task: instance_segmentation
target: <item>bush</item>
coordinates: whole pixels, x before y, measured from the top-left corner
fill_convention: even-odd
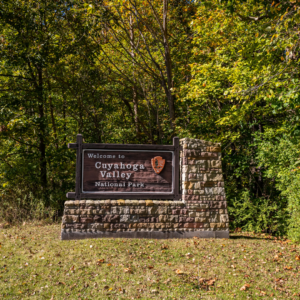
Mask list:
[[[288,220],[288,225],[287,232],[290,239],[300,242],[300,150],[299,139],[290,135],[284,134],[277,136],[271,131],[263,136],[258,137],[258,155],[257,157],[262,167],[266,168],[265,175],[266,177],[274,179],[276,183],[276,188],[281,192],[281,196],[287,200],[288,206],[288,211],[290,216]]]

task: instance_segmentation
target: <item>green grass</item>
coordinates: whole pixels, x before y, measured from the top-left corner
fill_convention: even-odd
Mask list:
[[[300,291],[300,261],[295,258],[300,255],[300,245],[292,245],[288,241],[278,240],[262,235],[254,235],[243,233],[233,235],[231,239],[148,240],[136,239],[103,239],[68,241],[59,241],[60,226],[56,225],[29,225],[0,229],[0,298],[13,299],[198,299],[299,299]],[[240,289],[246,284],[251,286],[244,291]]]

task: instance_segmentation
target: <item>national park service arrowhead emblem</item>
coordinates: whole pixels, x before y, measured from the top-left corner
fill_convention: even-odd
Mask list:
[[[157,156],[153,158],[152,157],[151,162],[152,166],[156,174],[159,174],[163,169],[165,165],[165,159],[161,158],[163,157]]]

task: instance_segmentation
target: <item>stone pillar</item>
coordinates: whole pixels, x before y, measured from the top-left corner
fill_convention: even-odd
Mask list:
[[[206,230],[215,231],[219,231],[222,236],[229,236],[229,221],[224,186],[224,182],[222,173],[221,154],[221,148],[219,143],[214,143],[196,139],[183,138],[179,141],[182,147],[181,156],[181,171],[182,199],[189,212],[189,217],[195,217],[195,223],[201,222]]]
[[[182,201],[164,200],[132,200],[128,199],[110,200],[82,200],[66,201],[62,223],[61,240],[89,238],[111,237],[128,238],[190,238],[194,237],[211,238],[229,238],[227,206],[224,189],[224,183],[222,174],[220,144],[215,144],[201,140],[184,138],[180,140],[182,148],[180,161],[181,166]]]

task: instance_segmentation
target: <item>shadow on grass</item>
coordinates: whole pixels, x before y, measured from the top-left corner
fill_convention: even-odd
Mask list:
[[[252,236],[245,235],[239,234],[230,234],[230,239],[242,239],[257,240],[273,240],[273,239],[268,237]]]

